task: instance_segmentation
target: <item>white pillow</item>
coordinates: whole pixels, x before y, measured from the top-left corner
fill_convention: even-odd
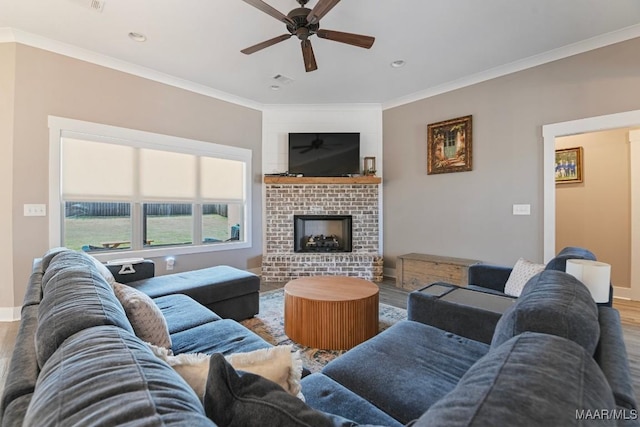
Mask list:
[[[525,285],[531,277],[541,272],[545,269],[545,265],[533,263],[521,257],[516,263],[505,285],[504,294],[515,297],[519,297]]]
[[[142,340],[164,348],[171,349],[171,338],[169,332],[167,323],[160,309],[150,297],[142,292],[132,287],[115,282],[114,285],[114,293],[122,305],[136,335]]]
[[[301,392],[300,382],[302,371],[302,361],[299,351],[292,352],[292,345],[282,345],[243,353],[237,353],[225,356],[228,362],[236,369],[262,376],[278,384],[286,391],[304,401],[304,397]],[[174,355],[167,349],[146,343],[155,355],[169,364],[193,389],[199,397],[203,400],[209,371],[210,356],[202,353],[186,353]]]

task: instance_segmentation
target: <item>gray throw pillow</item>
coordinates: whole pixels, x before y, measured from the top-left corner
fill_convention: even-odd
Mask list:
[[[593,418],[594,413],[601,414],[605,411],[612,416],[616,407],[609,384],[591,355],[576,343],[551,335],[527,332],[515,337],[489,352],[468,370],[455,388],[420,417],[413,427],[434,426],[460,427],[465,426],[581,426],[587,423],[597,425],[616,425],[614,420],[603,418]]]
[[[586,286],[572,276],[563,272],[551,270],[546,270],[529,280],[515,304],[508,308],[498,322],[492,339],[491,348],[496,347],[518,334],[528,331],[545,333],[559,336],[573,341],[583,346],[592,355],[598,343],[600,335],[597,306]]]
[[[323,413],[310,407],[275,383],[255,374],[235,370],[220,353],[214,353],[210,359],[209,371],[204,398],[204,404],[206,415],[217,424],[223,426],[240,426],[259,425],[263,427],[278,427],[285,426],[290,427],[303,426],[307,427],[352,426],[357,424],[337,416]]]

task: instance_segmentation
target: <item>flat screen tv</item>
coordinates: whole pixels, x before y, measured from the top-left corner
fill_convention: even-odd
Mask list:
[[[289,148],[288,173],[291,174],[315,177],[329,177],[348,176],[360,173],[360,133],[289,133]]]

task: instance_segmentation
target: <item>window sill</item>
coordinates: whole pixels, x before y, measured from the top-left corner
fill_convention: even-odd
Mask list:
[[[173,247],[169,246],[136,250],[123,250],[109,251],[90,253],[89,254],[102,262],[118,259],[127,258],[154,258],[170,256],[195,254],[213,252],[251,248],[250,242],[224,242],[226,243],[182,246],[177,246]]]

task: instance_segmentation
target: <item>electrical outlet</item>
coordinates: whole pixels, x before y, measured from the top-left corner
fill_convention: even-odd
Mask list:
[[[46,204],[24,204],[23,209],[24,207],[24,216],[46,216]]]
[[[167,257],[169,258],[166,258],[166,270],[169,271],[174,269],[175,262],[175,258],[171,257]]]

